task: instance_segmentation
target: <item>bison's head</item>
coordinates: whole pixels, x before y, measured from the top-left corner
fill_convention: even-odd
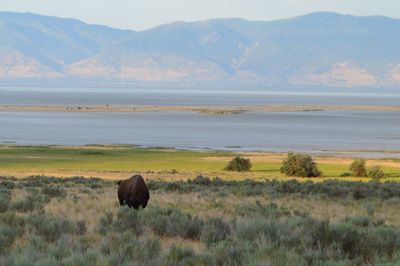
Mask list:
[[[120,181],[117,181],[117,185],[120,185],[122,182],[122,180],[118,180]]]

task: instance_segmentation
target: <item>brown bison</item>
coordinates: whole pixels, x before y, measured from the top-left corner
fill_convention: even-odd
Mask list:
[[[118,181],[118,194],[119,202],[121,206],[127,204],[131,208],[138,209],[140,206],[144,208],[147,206],[148,201],[150,197],[149,195],[149,191],[143,178],[141,175],[135,175],[130,178],[122,181]]]

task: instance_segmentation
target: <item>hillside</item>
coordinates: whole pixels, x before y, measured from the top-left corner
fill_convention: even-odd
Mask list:
[[[268,22],[237,19],[217,19],[191,23],[179,22],[164,25],[148,30],[139,32],[115,29],[103,26],[91,25],[75,20],[43,16],[27,13],[0,12],[0,84],[20,80],[42,80],[75,79],[83,83],[89,80],[133,82],[156,82],[211,81],[265,85],[308,86],[371,87],[395,86],[400,84],[400,20],[383,17],[359,17],[330,13],[314,13],[289,19]]]

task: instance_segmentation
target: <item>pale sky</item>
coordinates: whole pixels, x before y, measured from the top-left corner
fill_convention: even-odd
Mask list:
[[[61,17],[75,18],[88,23],[107,25],[118,28],[140,30],[179,20],[188,21],[195,21],[213,18],[240,17],[250,20],[271,20],[295,16],[317,11],[329,11],[357,15],[382,15],[396,18],[400,18],[400,0],[0,0],[0,11],[30,12]]]

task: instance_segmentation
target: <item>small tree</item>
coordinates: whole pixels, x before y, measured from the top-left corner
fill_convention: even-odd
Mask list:
[[[368,176],[373,179],[373,180],[378,181],[385,176],[385,173],[381,170],[380,166],[371,166],[368,171]]]
[[[307,154],[289,152],[287,158],[283,162],[281,169],[281,172],[289,176],[312,177],[316,177],[321,175],[321,171],[318,169],[317,165],[313,160],[311,156]]]
[[[250,160],[251,159],[247,159],[240,156],[237,156],[229,162],[227,166],[226,165],[225,170],[242,172],[243,171],[250,171],[250,170],[252,166]]]
[[[363,177],[367,176],[366,163],[364,159],[357,159],[355,160],[354,160],[350,167],[350,171],[354,174],[352,175],[358,177]]]

